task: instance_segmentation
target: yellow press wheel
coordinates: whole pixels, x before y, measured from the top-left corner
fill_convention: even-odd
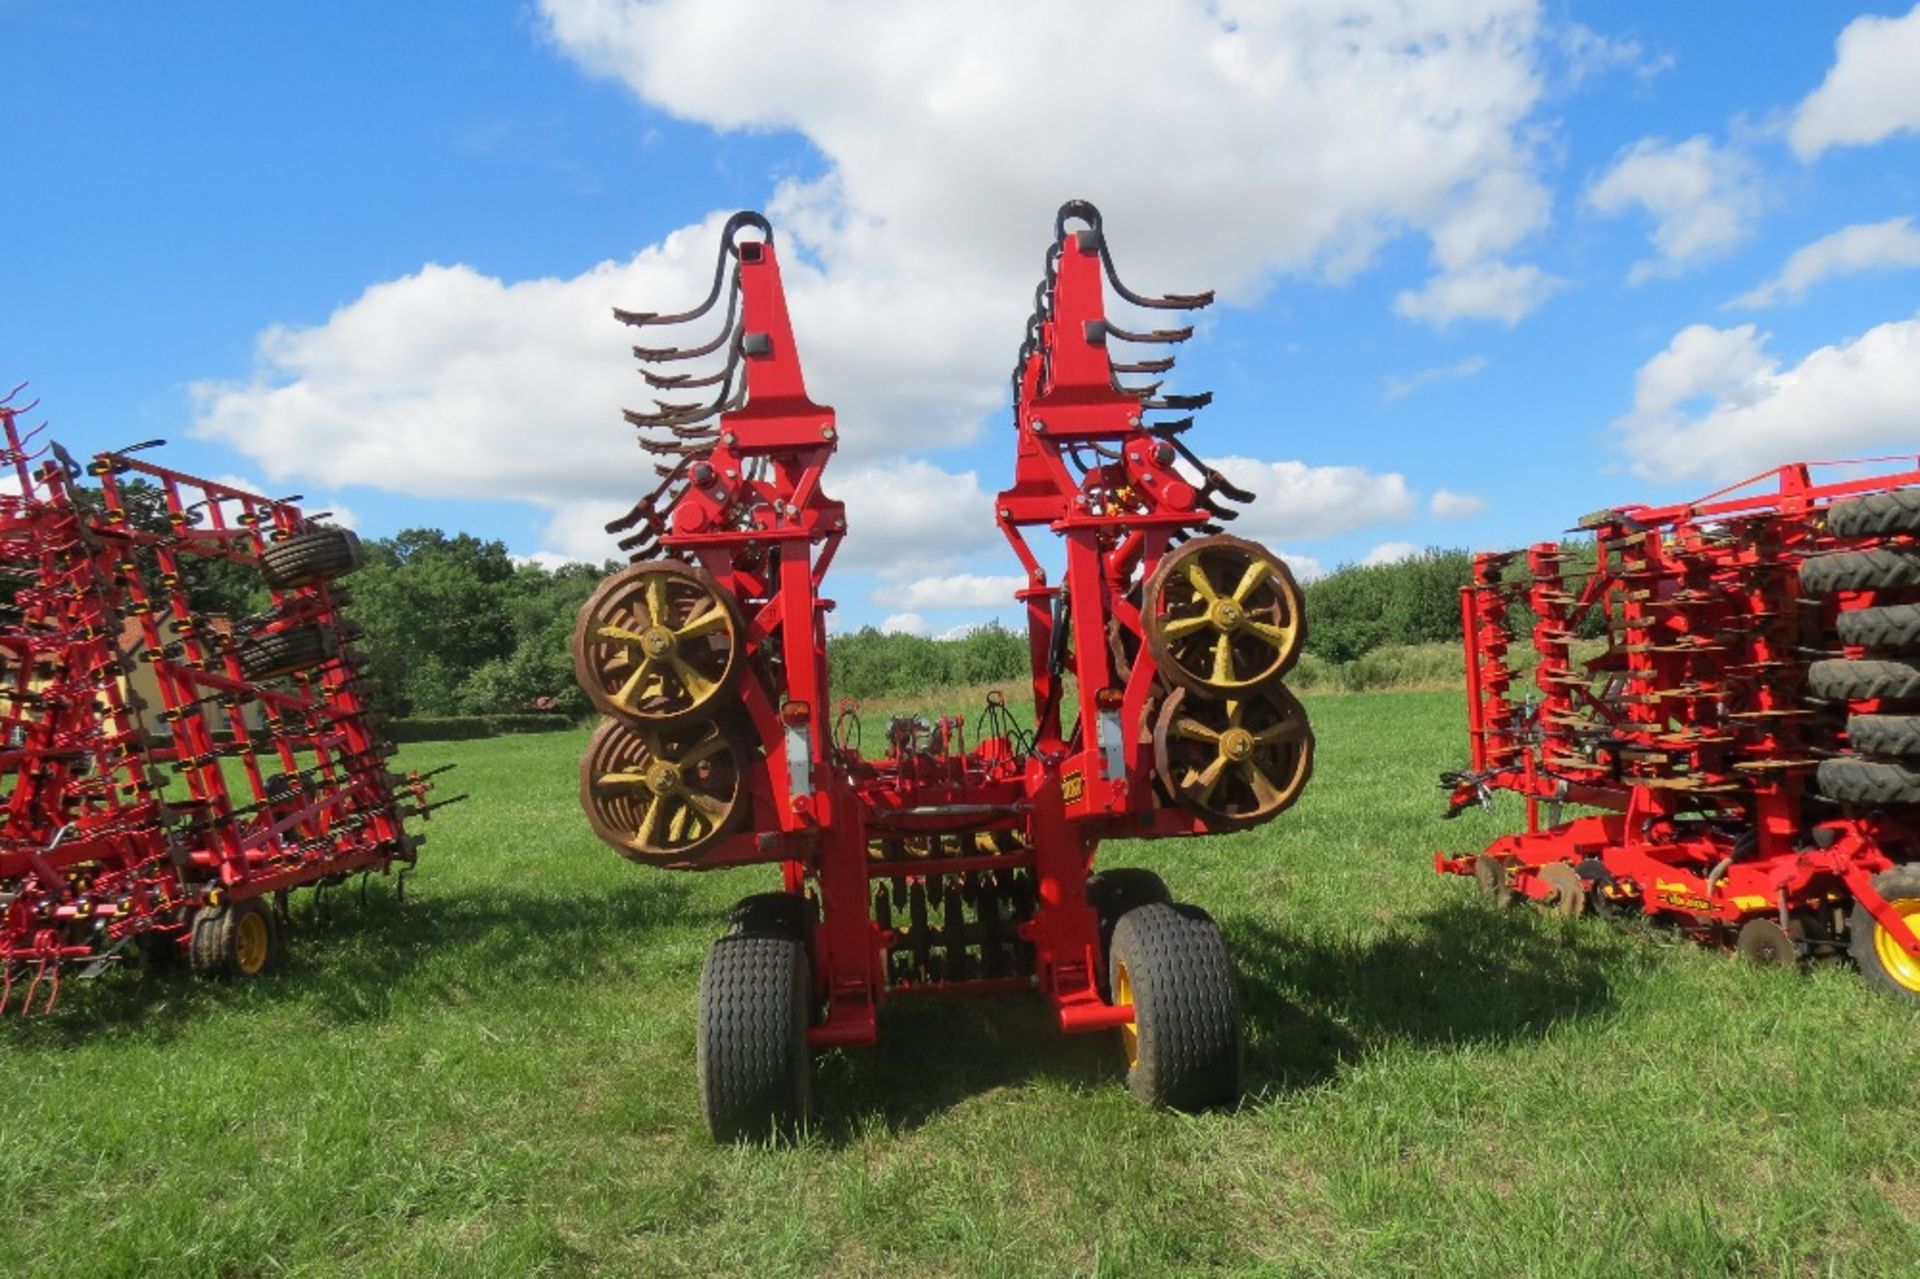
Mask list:
[[[583,606],[570,644],[576,679],[597,710],[647,728],[666,728],[710,717],[725,704],[724,695],[738,677],[744,657],[744,628],[731,595],[704,571],[677,561],[663,560],[634,564],[603,581]]]
[[[1911,1003],[1920,1004],[1920,960],[1909,954],[1863,905],[1855,903],[1850,922],[1850,952],[1870,985]],[[1910,929],[1920,932],[1920,863],[1895,867],[1874,877],[1873,887]]]
[[[191,919],[188,954],[193,971],[202,976],[249,979],[261,976],[276,966],[285,948],[282,926],[268,902],[260,897],[238,902],[223,901],[200,908]]]
[[[1250,826],[1271,818],[1295,803],[1311,776],[1314,740],[1304,707],[1285,687],[1276,686],[1226,701],[1210,701],[1178,688],[1163,702],[1152,736],[1157,775],[1172,797],[1217,827]]]
[[[629,860],[656,865],[678,865],[692,862],[731,831],[745,815],[748,802],[742,775],[748,752],[736,736],[716,720],[674,729],[643,729],[609,718],[595,731],[581,766],[580,801],[595,833]]]
[[[1231,698],[1274,683],[1294,665],[1306,636],[1302,593],[1284,562],[1256,543],[1226,534],[1192,539],[1165,556],[1143,586],[1141,622],[1145,645],[1163,675],[1177,686],[1209,698]]]

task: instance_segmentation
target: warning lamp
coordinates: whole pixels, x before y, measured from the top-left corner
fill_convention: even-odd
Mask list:
[[[1123,703],[1124,689],[1109,686],[1098,690],[1095,700],[1097,708],[1104,711],[1118,711]]]
[[[781,719],[788,725],[797,726],[806,724],[810,718],[810,705],[803,701],[790,700],[782,705],[781,712]]]

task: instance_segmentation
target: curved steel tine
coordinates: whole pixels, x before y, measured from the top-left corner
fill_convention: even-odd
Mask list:
[[[1132,386],[1121,383],[1117,378],[1112,381],[1115,389],[1122,392],[1142,396],[1144,400],[1154,396],[1163,384],[1160,380],[1140,386]]]
[[[675,425],[668,428],[674,436],[680,439],[699,439],[712,440],[717,434],[717,423],[699,423],[697,424]]]
[[[726,264],[729,256],[738,256],[734,238],[743,227],[754,226],[770,241],[773,237],[772,229],[766,218],[757,212],[741,211],[729,218],[722,231],[721,244],[716,260],[713,280],[707,297],[696,307],[680,313],[634,312],[614,308],[614,317],[624,323],[637,326],[677,324],[698,318],[711,310],[719,298],[726,275]]]
[[[1185,326],[1174,329],[1157,329],[1146,332],[1136,332],[1117,327],[1109,320],[1107,330],[1109,337],[1127,342],[1142,343],[1157,343],[1170,344],[1183,342],[1192,337],[1194,330],[1192,326]]]
[[[1172,357],[1124,363],[1114,363],[1111,367],[1115,373],[1148,374],[1166,372],[1174,367],[1175,361]]]
[[[1171,395],[1143,401],[1142,407],[1147,409],[1184,410],[1195,410],[1203,408],[1210,404],[1213,397],[1212,392],[1204,392],[1194,395]]]
[[[1106,278],[1117,294],[1129,302],[1148,309],[1196,309],[1209,305],[1215,298],[1212,290],[1196,294],[1171,294],[1152,298],[1132,292],[1119,278],[1105,237],[1102,216],[1096,206],[1083,199],[1073,199],[1064,203],[1057,212],[1054,242],[1058,247],[1066,232],[1066,224],[1071,218],[1087,222],[1088,231],[1094,238]]]
[[[1182,418],[1147,424],[1146,429],[1155,436],[1170,440],[1194,426],[1195,418],[1190,415]]]

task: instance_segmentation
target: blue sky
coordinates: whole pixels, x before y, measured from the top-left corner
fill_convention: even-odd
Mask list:
[[[1224,290],[1181,362],[1181,387],[1218,393],[1191,439],[1266,496],[1242,524],[1309,569],[1427,545],[1507,546],[1552,535],[1595,506],[1686,497],[1787,459],[1920,450],[1920,227],[1920,34],[1920,11],[1903,6],[1774,5],[1736,22],[1725,4],[1534,5],[1523,0],[1356,0],[1348,6],[1106,4],[918,6],[816,0],[171,6],[0,1],[6,76],[0,130],[8,193],[0,209],[0,380],[28,380],[56,434],[78,451],[164,435],[173,465],[310,495],[375,536],[426,523],[499,537],[517,554],[595,554],[594,524],[650,480],[618,409],[641,398],[607,305],[669,308],[699,295],[717,215],[769,207],[781,237],[812,393],[839,408],[849,448],[833,469],[856,535],[832,582],[840,627],[880,621],[938,632],[1011,612],[985,498],[1006,480],[1013,451],[1002,394],[1055,204],[1078,195],[1102,204],[1119,267],[1141,288]]]

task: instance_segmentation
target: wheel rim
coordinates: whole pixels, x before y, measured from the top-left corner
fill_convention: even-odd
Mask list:
[[[266,921],[258,911],[249,911],[237,920],[234,929],[234,961],[236,969],[243,975],[255,976],[265,968],[270,945],[270,937]]]
[[[1133,1005],[1134,999],[1128,968],[1124,961],[1115,961],[1113,971],[1113,999],[1116,1006],[1124,1007]],[[1134,1008],[1134,1019],[1120,1026],[1122,1046],[1129,1070],[1137,1065],[1139,1052],[1138,1009]]]
[[[1272,818],[1296,802],[1311,774],[1314,740],[1304,707],[1286,689],[1278,687],[1235,699],[1213,702],[1177,689],[1164,703],[1153,733],[1156,768],[1163,783],[1183,805],[1222,825],[1249,825]]]
[[[596,834],[631,860],[654,863],[682,863],[697,857],[731,830],[742,808],[741,763],[746,755],[730,734],[713,722],[678,730],[641,730],[617,720],[606,720],[595,733],[582,764],[581,803]]]
[[[1873,942],[1876,958],[1889,977],[1905,989],[1920,994],[1920,962],[1906,951],[1885,927],[1875,922]],[[1920,932],[1920,898],[1889,901],[1888,906],[1912,929]]]
[[[1303,598],[1287,566],[1263,547],[1243,539],[1221,535],[1193,539],[1165,557],[1150,577],[1143,592],[1142,627],[1148,649],[1162,673],[1174,684],[1208,697],[1223,697],[1254,690],[1280,677],[1294,664],[1305,636]]]
[[[571,646],[576,678],[598,710],[645,726],[662,727],[711,716],[719,698],[737,676],[742,628],[730,596],[704,572],[673,560],[633,565],[603,582],[582,608]]]

